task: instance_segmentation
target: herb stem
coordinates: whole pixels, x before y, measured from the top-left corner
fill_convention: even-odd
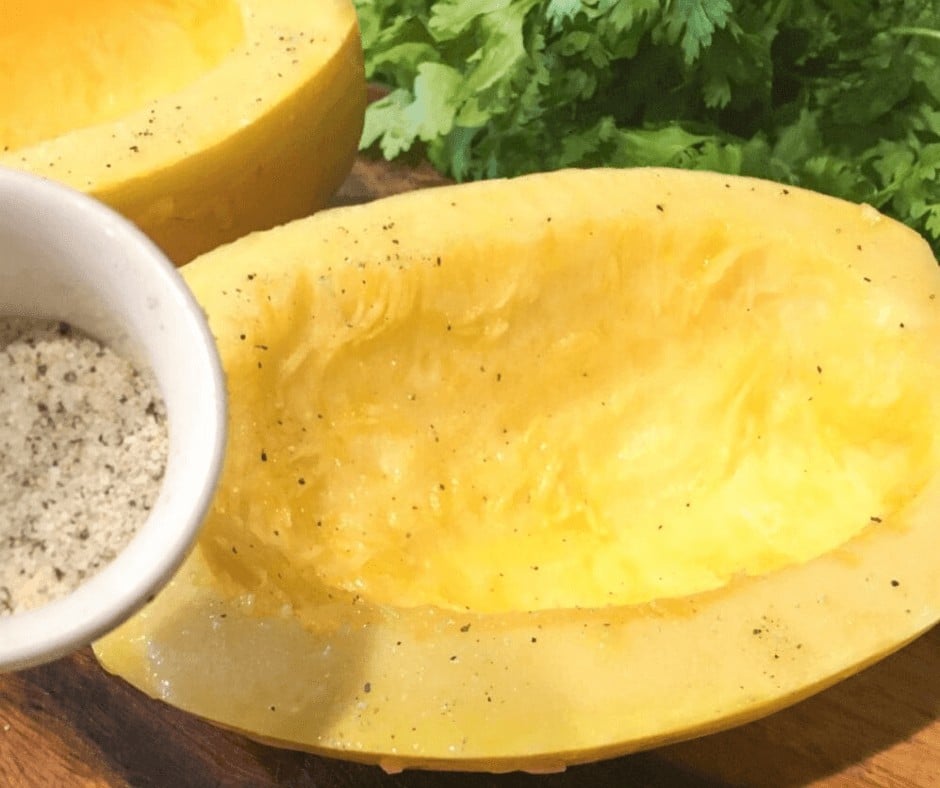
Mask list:
[[[940,30],[925,27],[905,26],[898,26],[890,29],[891,32],[896,34],[938,39],[940,41]]]

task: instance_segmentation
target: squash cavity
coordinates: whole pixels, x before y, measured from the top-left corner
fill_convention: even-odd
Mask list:
[[[301,571],[273,581],[287,603],[303,607],[309,578],[380,604],[441,607],[487,613],[636,604],[715,589],[740,575],[759,575],[815,558],[894,514],[924,486],[940,455],[931,425],[938,425],[937,371],[919,362],[929,349],[908,306],[871,296],[877,286],[842,262],[777,238],[735,238],[714,228],[624,221],[612,237],[589,225],[573,228],[558,217],[526,238],[526,249],[485,243],[442,251],[440,265],[400,255],[300,271],[285,307],[270,307],[248,334],[246,360],[232,369],[239,393],[237,456],[207,527],[219,566],[241,563],[246,538],[263,543]],[[270,285],[263,275],[242,285],[243,299],[260,299]],[[264,479],[263,493],[247,482]]]
[[[242,42],[244,32],[239,4],[233,0],[140,0],[132,2],[113,0],[85,0],[79,3],[62,0],[15,0],[5,3],[6,23],[0,31],[0,70],[5,76],[0,95],[0,149],[11,151],[49,139],[74,129],[114,121],[143,107],[156,98],[180,90],[210,70]]]

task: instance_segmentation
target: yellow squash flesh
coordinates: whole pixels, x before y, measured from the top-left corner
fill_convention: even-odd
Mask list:
[[[348,173],[358,145],[365,105],[365,82],[356,14],[349,0],[82,0],[0,0],[0,74],[0,164],[58,180],[101,199],[136,222],[178,263],[248,233],[304,216],[323,206]]]
[[[915,638],[940,619],[940,399],[940,272],[924,240],[871,209],[772,183],[703,173],[645,169],[573,171],[429,190],[318,215],[220,248],[184,268],[185,277],[208,313],[230,383],[231,433],[223,478],[198,546],[172,584],[135,618],[95,646],[102,664],[153,696],[261,739],[396,768],[547,770],[712,731],[769,713],[836,681]]]

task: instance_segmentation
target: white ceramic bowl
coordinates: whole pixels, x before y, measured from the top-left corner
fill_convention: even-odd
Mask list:
[[[152,371],[165,402],[169,434],[169,452],[161,490],[146,521],[116,558],[74,591],[39,608],[0,617],[0,671],[14,670],[54,659],[88,643],[128,618],[167,582],[193,544],[217,482],[223,456],[227,416],[224,381],[216,348],[202,311],[172,263],[136,227],[99,202],[54,182],[0,168],[0,315],[55,319],[70,323]]]

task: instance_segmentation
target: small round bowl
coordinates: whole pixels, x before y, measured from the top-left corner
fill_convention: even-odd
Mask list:
[[[169,436],[166,468],[159,494],[145,522],[115,558],[75,590],[40,607],[0,617],[0,673],[56,659],[94,640],[133,614],[168,581],[194,543],[217,482],[223,458],[227,417],[224,379],[218,355],[203,312],[174,266],[135,226],[98,201],[56,183],[0,167],[0,315],[50,319],[70,323],[152,373],[165,403]]]

